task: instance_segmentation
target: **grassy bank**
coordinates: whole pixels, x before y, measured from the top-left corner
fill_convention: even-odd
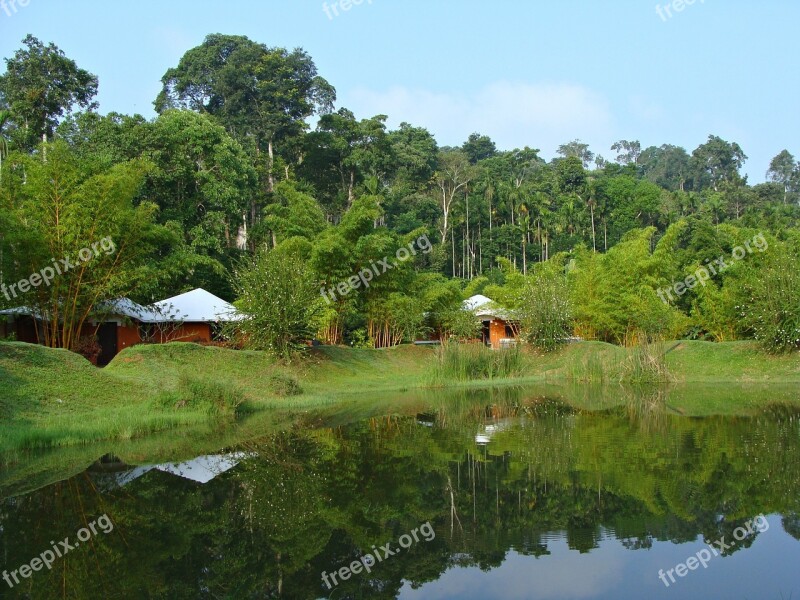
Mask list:
[[[278,419],[288,420],[311,409],[341,410],[357,402],[377,403],[377,399],[412,395],[406,391],[435,384],[441,389],[505,385],[534,384],[578,390],[613,384],[638,371],[645,362],[637,351],[595,342],[571,344],[555,353],[539,356],[523,352],[509,365],[497,367],[481,356],[456,357],[437,362],[437,352],[432,348],[405,346],[388,350],[318,349],[293,365],[278,364],[262,352],[238,351],[189,344],[143,345],[125,350],[105,369],[98,369],[74,353],[20,343],[0,343],[0,453],[15,449],[85,444],[105,440],[129,440],[168,430],[216,431],[241,424],[243,416],[272,408]],[[719,384],[768,385],[800,383],[800,356],[772,357],[764,354],[752,343],[671,342],[656,350],[672,384],[706,390],[704,395],[684,393],[685,403],[675,409],[697,415],[726,411],[724,401],[707,390],[722,389]],[[759,400],[741,397],[740,405],[758,404]]]
[[[378,391],[410,387],[418,384],[431,351],[425,348],[407,347],[386,351],[325,348],[292,365],[278,364],[264,353],[198,346],[193,344],[140,345],[121,352],[106,369],[97,369],[82,357],[70,352],[21,343],[0,343],[0,450],[79,444],[109,439],[128,440],[164,430],[228,426],[244,413],[277,407],[287,414],[337,402],[338,395],[362,391]]]

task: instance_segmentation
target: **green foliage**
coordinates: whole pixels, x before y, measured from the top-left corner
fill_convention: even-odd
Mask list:
[[[666,253],[651,254],[650,247],[655,230],[649,228],[630,232],[623,241],[603,255],[580,249],[575,254],[575,262],[570,272],[577,330],[579,334],[585,337],[623,344],[636,342],[640,334],[650,335],[659,334],[669,339],[677,336],[687,328],[688,320],[678,309],[661,301],[656,292],[659,286],[668,284],[669,263]]]
[[[13,226],[10,235],[0,232],[0,260],[4,260],[3,285],[14,284],[37,273],[41,282],[27,291],[19,289],[0,301],[31,307],[41,314],[54,316],[45,324],[43,342],[50,346],[72,348],[77,344],[82,328],[96,304],[133,293],[146,261],[152,261],[150,240],[156,208],[148,202],[135,206],[133,201],[151,167],[146,161],[136,160],[105,168],[79,157],[62,141],[40,146],[48,155],[47,159],[18,153],[13,154],[6,163],[7,174],[0,192],[0,222],[6,221]],[[69,260],[70,267],[58,268],[55,261]]]
[[[489,380],[519,376],[525,369],[525,357],[521,349],[517,346],[500,350],[493,350],[481,344],[444,343],[436,351],[436,357],[430,371],[429,377],[432,383],[440,385],[448,382],[459,381]]]
[[[274,374],[270,377],[269,384],[270,388],[274,394],[280,397],[288,397],[301,395],[303,391],[302,387],[294,377],[282,374]]]
[[[78,325],[96,300],[125,295],[145,303],[201,286],[233,302],[232,266],[267,247],[308,264],[303,276],[331,289],[385,258],[394,266],[319,310],[301,311],[312,325],[294,326],[292,347],[312,329],[327,343],[340,344],[365,331],[370,344],[380,347],[426,335],[472,337],[476,327],[460,309],[462,298],[482,292],[508,311],[520,311],[530,343],[548,350],[567,332],[620,344],[635,344],[642,335],[722,340],[755,337],[774,350],[795,347],[794,281],[752,259],[665,303],[657,293],[702,268],[757,232],[793,239],[800,223],[800,165],[787,149],[770,161],[767,183],[751,187],[741,173],[746,156],[739,144],[712,135],[692,153],[670,144],[643,148],[637,139],[615,142],[616,162],[608,162],[578,139],[558,146],[559,157],[547,163],[531,146],[500,152],[488,135],[473,133],[461,146],[441,148],[428,130],[405,123],[390,131],[386,114],[359,119],[345,106],[333,112],[335,92],[305,50],[271,47],[243,36],[211,34],[164,73],[153,121],[138,115],[94,114],[98,80],[55,47],[28,35],[0,78],[0,282],[14,283],[98,237],[113,235],[123,260],[60,281],[29,303],[0,297],[2,306],[25,304],[55,312],[59,303],[75,306],[61,330],[47,333],[47,344],[74,346]],[[396,264],[397,250],[422,235],[437,239],[430,251]],[[566,267],[569,303],[560,280],[543,274]],[[759,285],[777,290],[753,301]],[[308,118],[320,114],[315,130],[308,131]],[[43,135],[57,144],[39,145]]]
[[[241,390],[234,385],[220,380],[207,377],[201,377],[184,374],[179,379],[175,389],[161,392],[153,401],[155,407],[163,409],[170,408],[174,410],[200,410],[205,412],[214,419],[231,420],[237,418],[244,400],[244,396]]]
[[[12,58],[6,60],[6,71],[0,78],[0,97],[10,110],[10,116],[15,125],[15,134],[21,148],[33,149],[42,137],[51,137],[61,117],[77,106],[91,110],[97,106],[93,100],[98,88],[98,78],[80,67],[52,43],[45,45],[29,33],[23,41],[26,48],[18,50]]]
[[[572,307],[570,292],[564,267],[557,260],[552,260],[547,263],[542,263],[531,276],[527,278],[522,301],[518,311],[521,324],[521,334],[531,345],[546,352],[553,351],[565,342],[572,333]]]
[[[737,308],[742,318],[742,325],[752,332],[753,336],[768,352],[779,353],[800,350],[800,253],[797,248],[787,243],[773,243],[758,265],[753,264],[747,265],[746,276],[740,285]]]
[[[271,241],[279,243],[294,236],[312,240],[327,227],[325,216],[316,200],[311,196],[300,191],[295,184],[288,182],[281,182],[276,186],[274,194],[274,201],[265,208],[263,227],[273,234]]]
[[[293,255],[274,250],[259,252],[253,260],[243,264],[237,269],[235,284],[239,298],[237,306],[247,317],[235,325],[245,343],[252,348],[267,350],[281,358],[287,359],[304,347],[305,343],[314,337],[316,331],[315,326],[324,306],[316,277],[306,262]]]

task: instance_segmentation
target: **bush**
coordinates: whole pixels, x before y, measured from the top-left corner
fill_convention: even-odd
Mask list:
[[[531,345],[546,352],[553,351],[563,344],[572,332],[572,307],[569,297],[569,289],[565,274],[561,268],[546,270],[540,267],[526,283],[520,311],[522,334]]]
[[[288,359],[295,353],[305,347],[305,342],[315,336],[318,318],[322,311],[324,302],[321,297],[318,283],[307,262],[289,253],[281,251],[280,247],[271,251],[262,252],[250,262],[237,269],[235,284],[240,297],[237,307],[247,316],[244,320],[233,324],[247,344],[256,349],[266,350],[283,359]]]
[[[85,336],[80,338],[74,349],[75,352],[83,356],[93,364],[96,365],[99,357],[102,352],[102,349],[96,337],[97,336]]]
[[[270,377],[269,384],[270,389],[276,396],[283,397],[297,396],[302,394],[303,390],[299,383],[293,378],[289,376],[280,374],[275,374]]]
[[[782,353],[800,349],[800,256],[787,246],[775,246],[770,249],[770,255],[764,255],[763,265],[749,265],[748,276],[744,278],[737,307],[742,317],[742,323],[767,351],[773,353]]]

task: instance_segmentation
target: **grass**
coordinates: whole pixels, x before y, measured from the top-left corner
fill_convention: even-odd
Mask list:
[[[431,350],[412,347],[384,351],[331,348],[311,352],[304,360],[288,365],[276,362],[265,353],[233,350],[182,343],[159,345],[141,345],[123,350],[106,369],[97,369],[82,357],[70,352],[15,342],[1,342],[0,350],[0,452],[21,448],[42,448],[92,443],[103,440],[131,440],[163,431],[229,424],[246,414],[265,409],[278,409],[290,413],[340,402],[339,396],[358,390],[401,389],[419,380]]]
[[[96,443],[104,440],[127,441],[153,436],[156,432],[224,430],[229,427],[241,427],[245,418],[265,411],[279,420],[291,421],[312,410],[346,415],[383,410],[385,415],[408,405],[423,405],[431,394],[423,389],[434,385],[454,389],[535,385],[557,395],[567,395],[574,404],[597,407],[614,402],[617,392],[608,393],[609,384],[669,382],[675,389],[667,403],[681,414],[728,414],[732,406],[746,410],[774,400],[793,402],[793,384],[800,383],[800,355],[768,356],[752,342],[719,343],[686,341],[645,349],[626,349],[598,342],[570,344],[553,353],[538,355],[524,349],[494,352],[477,345],[456,345],[435,350],[428,347],[405,346],[383,350],[322,347],[292,364],[278,363],[262,352],[238,351],[181,343],[136,346],[122,351],[106,369],[97,369],[83,358],[70,352],[15,342],[0,342],[0,454],[27,448],[44,448]]]
[[[516,346],[498,351],[491,350],[482,344],[468,344],[448,343],[436,349],[434,359],[428,375],[429,381],[434,385],[442,386],[452,382],[462,382],[480,380],[491,380],[518,377],[525,372],[526,355]]]

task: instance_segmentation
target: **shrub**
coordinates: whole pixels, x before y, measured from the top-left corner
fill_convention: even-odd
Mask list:
[[[744,278],[738,308],[742,317],[742,323],[769,353],[781,353],[800,349],[800,255],[788,247],[775,245],[770,250],[770,255],[764,255],[763,265],[749,265],[748,276]]]
[[[281,374],[275,374],[270,377],[269,384],[270,390],[276,395],[280,397],[287,397],[301,395],[303,390],[297,380],[289,376]]]
[[[237,307],[247,316],[244,320],[234,324],[248,345],[256,349],[266,350],[285,360],[305,347],[305,342],[314,337],[318,319],[324,304],[319,292],[319,285],[307,262],[289,253],[275,249],[267,252],[262,252],[249,263],[242,266],[237,270],[235,284],[240,297]]]
[[[522,334],[531,345],[546,352],[550,352],[561,346],[572,333],[572,307],[569,296],[569,289],[563,269],[559,268],[539,268],[525,284],[520,311]]]
[[[102,351],[100,344],[95,336],[85,336],[80,338],[74,349],[75,352],[82,355],[94,365],[96,365],[99,357]]]

